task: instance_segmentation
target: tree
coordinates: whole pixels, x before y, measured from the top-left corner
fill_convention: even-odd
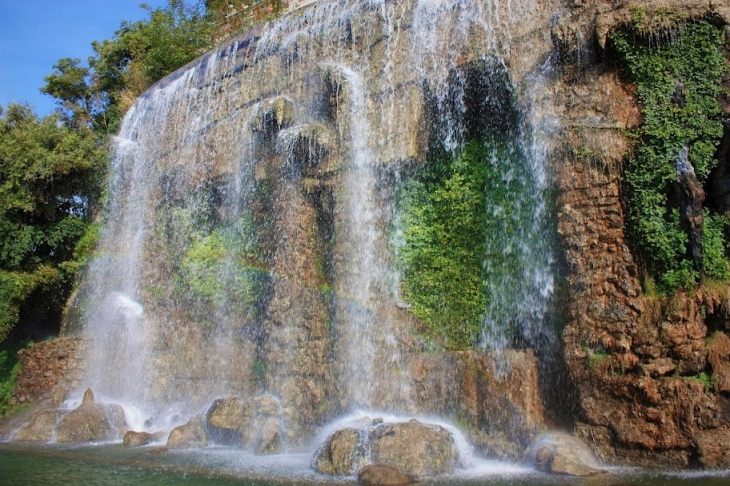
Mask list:
[[[0,343],[6,338],[22,318],[24,322],[23,334],[29,337],[56,332],[60,314],[71,287],[74,274],[78,267],[74,262],[79,255],[75,252],[78,241],[88,230],[91,213],[98,203],[101,185],[99,178],[106,160],[106,152],[98,137],[89,129],[80,130],[61,124],[57,115],[40,118],[26,105],[10,104],[5,112],[0,111]]]

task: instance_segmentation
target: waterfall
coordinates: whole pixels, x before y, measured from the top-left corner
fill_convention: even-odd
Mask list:
[[[115,146],[104,235],[84,288],[85,329],[92,341],[86,382],[102,398],[139,407],[141,417],[184,417],[203,411],[216,397],[274,395],[279,399],[289,441],[310,437],[317,426],[358,409],[440,413],[426,405],[439,401],[413,384],[416,357],[437,348],[400,294],[403,271],[395,262],[400,239],[397,198],[402,183],[417,176],[435,152],[459,155],[471,137],[505,137],[506,159],[495,148],[484,161],[500,174],[495,181],[522,192],[507,192],[518,219],[500,216],[499,201],[484,200],[484,210],[499,229],[484,245],[483,270],[491,277],[482,287],[490,302],[481,315],[479,350],[535,345],[543,329],[554,279],[546,195],[550,187],[545,134],[552,128],[548,98],[540,89],[546,49],[515,46],[512,37],[525,34],[524,17],[547,17],[550,8],[533,1],[517,4],[507,0],[430,0],[391,1],[321,0],[235,39],[158,83],[139,99],[126,116]],[[489,251],[510,259],[513,274],[490,259]]]

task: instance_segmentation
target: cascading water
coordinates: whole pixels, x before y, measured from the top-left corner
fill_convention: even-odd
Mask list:
[[[485,243],[484,270],[490,278],[482,287],[490,305],[482,311],[482,337],[476,347],[505,348],[515,340],[534,345],[545,317],[552,284],[551,249],[546,232],[547,146],[541,141],[547,119],[536,90],[543,60],[533,48],[528,55],[511,44],[518,18],[546,14],[539,2],[421,0],[408,2],[322,0],[214,51],[153,87],[128,113],[116,144],[105,234],[85,288],[86,330],[93,340],[86,383],[105,399],[139,407],[141,418],[188,417],[204,410],[216,397],[274,395],[278,400],[286,442],[294,445],[312,437],[317,427],[356,409],[377,409],[403,413],[448,413],[454,392],[442,365],[423,352],[438,349],[396,288],[403,277],[395,262],[399,186],[428,164],[432,153],[444,152],[457,156],[473,136],[499,138],[500,148],[487,153],[497,184],[504,184],[512,215],[500,216],[502,200],[484,200],[484,211],[493,216],[494,239]]]

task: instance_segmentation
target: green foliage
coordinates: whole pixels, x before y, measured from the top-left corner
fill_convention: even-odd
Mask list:
[[[726,246],[724,236],[725,218],[718,215],[710,214],[709,210],[704,210],[703,256],[703,268],[707,277],[714,280],[727,280],[730,276],[730,271],[728,267],[728,261],[726,257]]]
[[[675,39],[659,45],[631,31],[616,31],[611,37],[614,48],[624,63],[630,76],[637,83],[637,92],[643,107],[644,122],[636,134],[640,144],[629,161],[626,173],[626,181],[629,194],[628,230],[632,243],[663,290],[670,291],[678,287],[691,288],[699,276],[688,253],[689,236],[681,226],[678,209],[672,199],[675,189],[677,159],[684,146],[689,149],[689,159],[700,183],[705,183],[711,171],[717,164],[714,154],[723,132],[718,98],[721,92],[725,63],[720,48],[724,39],[723,31],[706,22],[680,26]],[[709,216],[703,245],[708,253],[703,262],[703,272],[713,279],[727,274],[726,265],[720,261],[724,254],[720,241],[722,234],[713,218]]]
[[[24,309],[50,309],[43,319],[54,314],[60,315],[60,309],[69,291],[72,278],[77,267],[73,265],[77,243],[87,230],[90,212],[99,197],[99,183],[107,153],[90,130],[79,130],[59,124],[56,116],[38,119],[29,107],[21,105],[10,105],[0,118],[0,343],[4,340],[21,318]],[[56,324],[45,323],[51,327]]]
[[[589,352],[588,357],[588,365],[589,369],[597,369],[607,365],[612,361],[612,356],[609,354],[601,352]]]
[[[399,227],[402,233],[396,240],[398,263],[403,272],[402,289],[403,297],[412,303],[411,312],[426,323],[432,333],[449,349],[468,349],[478,343],[484,331],[485,309],[499,307],[497,294],[504,292],[517,296],[519,283],[513,276],[520,275],[523,262],[519,254],[522,225],[527,221],[533,208],[522,200],[526,194],[523,157],[512,145],[505,141],[486,139],[482,142],[471,141],[456,158],[445,154],[433,159],[417,177],[406,182],[400,191]],[[503,321],[506,325],[510,318],[505,314]],[[498,287],[492,296],[488,290]]]
[[[14,353],[6,349],[0,350],[0,418],[4,418],[10,414],[12,409],[10,402],[16,382],[17,376],[20,370],[20,365]]]
[[[20,348],[30,345],[32,343],[27,343],[20,346],[11,346],[3,345],[0,349],[0,419],[4,418],[17,412],[18,408],[11,405],[12,394],[15,388],[20,368],[19,358],[17,353]]]
[[[132,23],[124,21],[111,39],[92,42],[93,53],[85,67],[79,59],[64,58],[58,61],[41,91],[56,98],[62,120],[73,127],[88,126],[101,133],[113,133],[117,131],[123,114],[131,105],[135,98],[155,82],[196,58],[214,46],[214,34],[216,27],[214,17],[207,15],[203,2],[189,4],[182,0],[170,0],[166,7],[154,9],[144,4],[140,6],[148,12],[148,19]]]
[[[265,265],[261,261],[260,251],[252,241],[249,225],[240,224],[236,227],[225,227],[219,228],[206,235],[197,235],[181,262],[179,280],[183,297],[195,303],[200,303],[199,309],[212,307],[225,314],[234,314],[250,318],[256,315],[256,301],[268,279]]]

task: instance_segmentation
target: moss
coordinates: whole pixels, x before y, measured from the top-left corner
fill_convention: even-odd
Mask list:
[[[609,354],[601,352],[588,352],[588,360],[587,364],[589,369],[598,369],[606,366],[611,363],[613,357]]]
[[[682,226],[679,203],[676,199],[676,164],[681,151],[688,148],[688,158],[700,183],[704,185],[716,164],[715,153],[723,131],[718,97],[721,93],[725,62],[720,48],[724,39],[723,31],[707,22],[678,25],[670,12],[653,12],[652,18],[671,19],[677,31],[662,43],[638,29],[624,29],[610,35],[613,47],[631,79],[635,82],[645,121],[634,135],[638,144],[627,165],[625,178],[628,194],[627,230],[631,243],[662,291],[671,292],[678,288],[691,290],[702,273],[712,279],[727,279],[726,246],[722,229],[723,222],[706,210],[703,242],[704,254],[700,269],[696,268],[689,253],[689,235]],[[644,15],[637,11],[633,16],[646,23]]]
[[[713,382],[712,375],[705,371],[703,371],[696,375],[681,377],[685,380],[699,383],[703,385],[705,389],[705,392],[709,392],[713,386]]]

